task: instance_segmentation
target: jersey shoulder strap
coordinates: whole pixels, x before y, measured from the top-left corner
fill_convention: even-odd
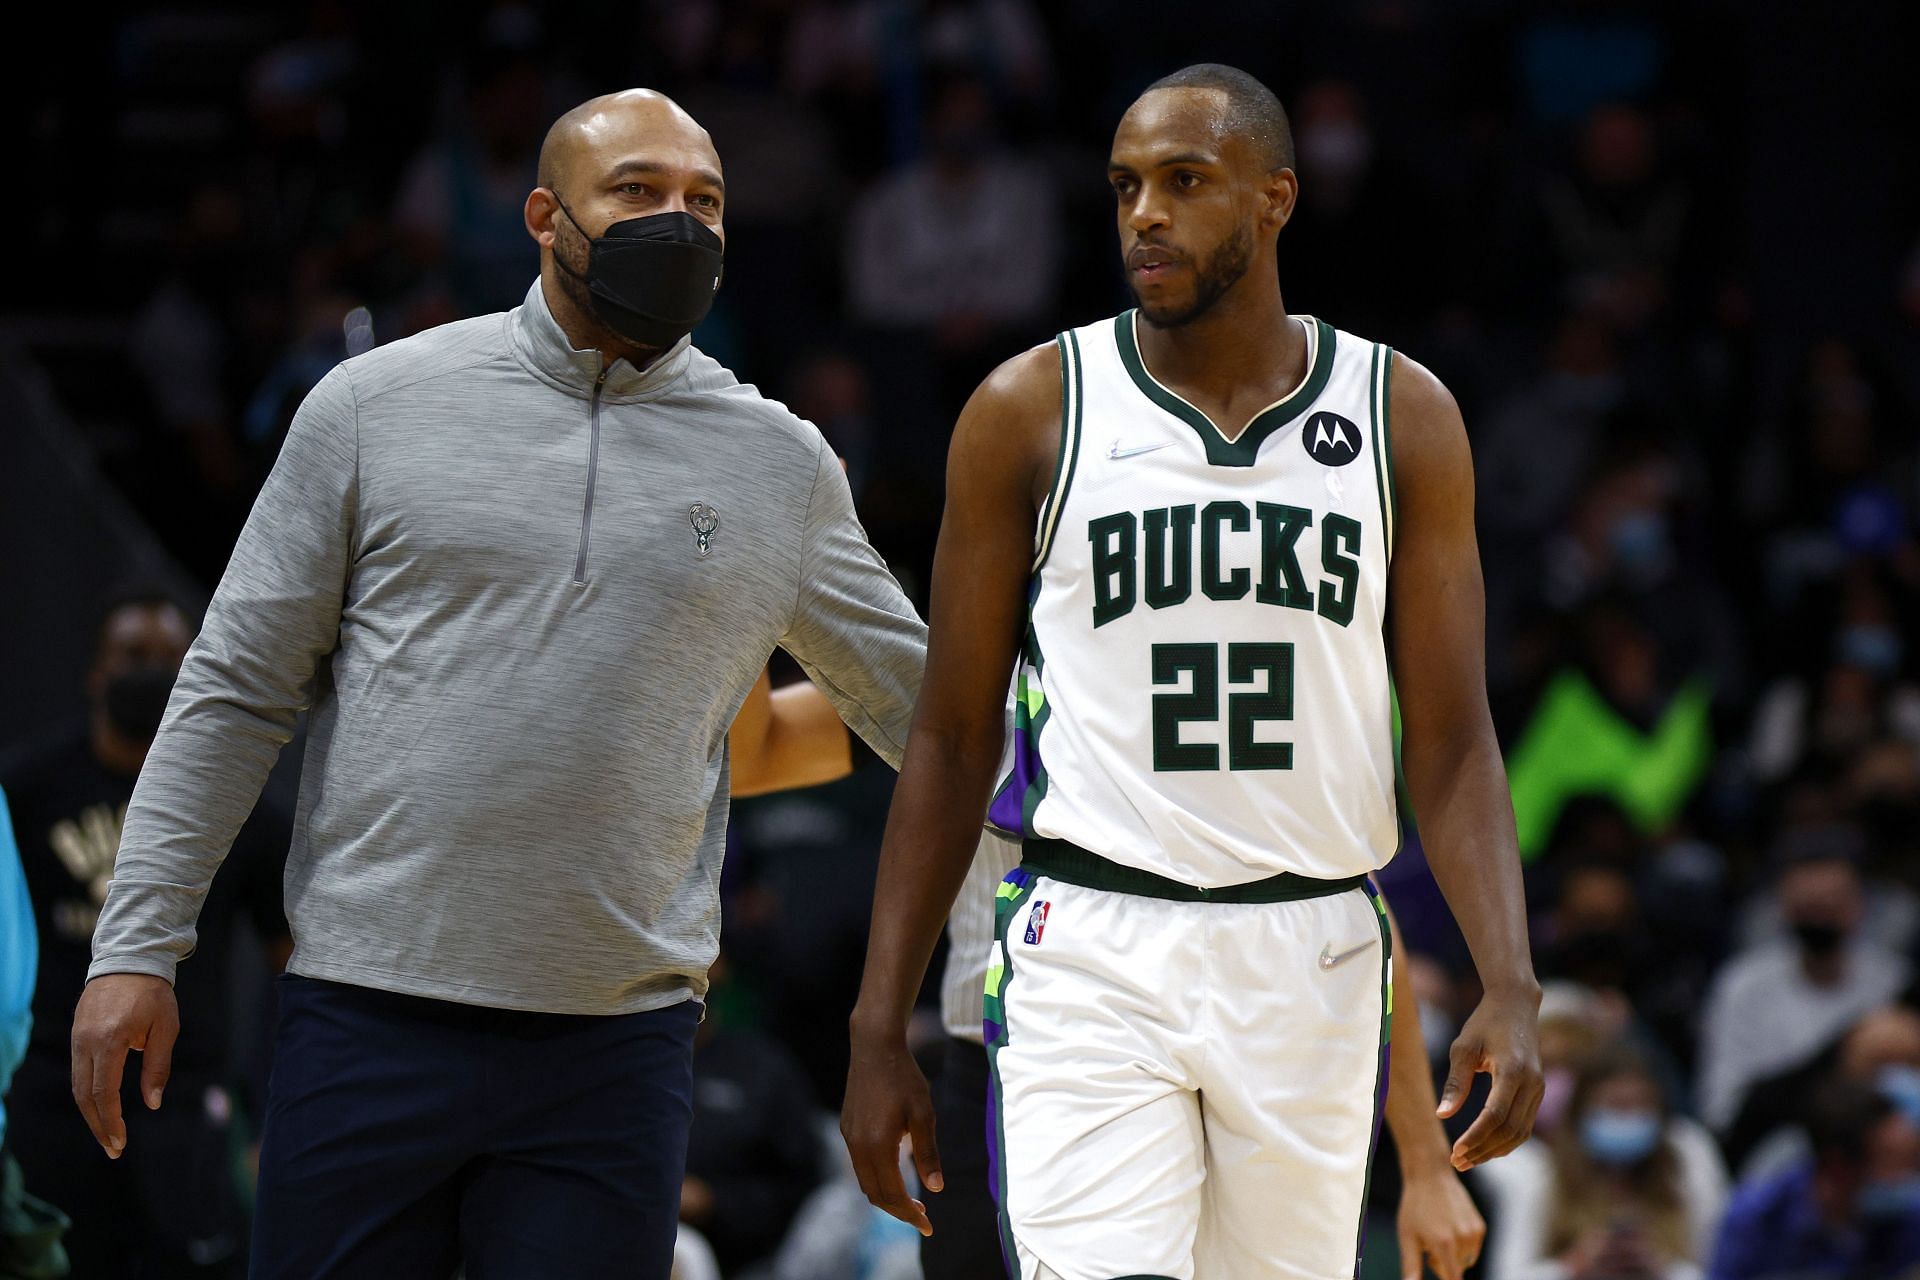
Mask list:
[[[1083,395],[1083,376],[1081,350],[1081,330],[1066,330],[1055,338],[1060,360],[1062,391],[1058,450],[1052,483],[1039,511],[1036,526],[1032,573],[1037,575],[1046,562],[1078,461]]]

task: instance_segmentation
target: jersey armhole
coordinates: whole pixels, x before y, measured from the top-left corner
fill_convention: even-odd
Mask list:
[[[1392,347],[1376,343],[1374,347],[1369,396],[1374,464],[1384,532],[1386,561],[1390,568],[1394,541],[1397,507],[1393,481],[1393,468],[1390,423],[1390,381],[1393,353]]]
[[[1060,442],[1053,482],[1039,512],[1036,531],[1035,555],[1032,572],[1038,574],[1049,555],[1055,531],[1072,481],[1077,459],[1081,420],[1082,381],[1078,338],[1070,329],[1056,337],[1061,362],[1062,400]]]
[[[1390,422],[1390,388],[1393,348],[1375,343],[1369,395],[1375,472],[1382,512],[1386,568],[1390,577],[1397,507],[1393,481],[1393,467]],[[1404,777],[1402,764],[1403,726],[1393,672],[1393,652],[1385,625],[1387,612],[1383,608],[1382,647],[1387,676],[1390,747],[1394,768],[1392,802],[1396,847],[1389,862],[1405,848],[1406,814],[1401,800]]]

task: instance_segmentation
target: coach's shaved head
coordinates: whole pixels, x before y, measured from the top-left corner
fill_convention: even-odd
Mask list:
[[[650,89],[634,88],[600,96],[577,105],[557,119],[546,134],[538,157],[537,183],[552,190],[573,176],[582,162],[643,137],[665,143],[681,143],[707,153],[717,171],[719,162],[709,135],[683,108],[666,96]]]
[[[643,367],[661,350],[624,340],[596,318],[587,279],[593,242],[617,222],[669,213],[683,213],[699,221],[724,241],[723,212],[725,188],[720,162],[709,134],[678,104],[657,91],[635,88],[593,98],[564,113],[548,130],[539,154],[536,187],[525,204],[525,225],[542,250],[542,279],[556,319],[578,345],[594,347]]]
[[[1269,170],[1295,167],[1294,147],[1289,119],[1277,96],[1250,73],[1223,64],[1206,63],[1189,66],[1153,82],[1140,96],[1167,89],[1215,90],[1224,96],[1224,109],[1218,123],[1222,133],[1246,138]]]

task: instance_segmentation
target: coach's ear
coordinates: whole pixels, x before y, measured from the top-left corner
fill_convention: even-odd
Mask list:
[[[557,235],[555,219],[560,207],[555,193],[547,187],[536,187],[529,194],[523,206],[523,223],[529,235],[544,250],[552,250]]]
[[[1261,215],[1262,229],[1269,234],[1277,234],[1290,219],[1298,197],[1299,189],[1297,176],[1292,168],[1282,167],[1269,172],[1262,183],[1261,193],[1264,204]]]

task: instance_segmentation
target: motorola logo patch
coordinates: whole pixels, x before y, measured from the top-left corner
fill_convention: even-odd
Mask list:
[[[1316,461],[1327,466],[1342,466],[1353,461],[1360,451],[1360,432],[1355,423],[1335,413],[1323,411],[1311,415],[1304,424],[1301,437],[1306,451]]]

